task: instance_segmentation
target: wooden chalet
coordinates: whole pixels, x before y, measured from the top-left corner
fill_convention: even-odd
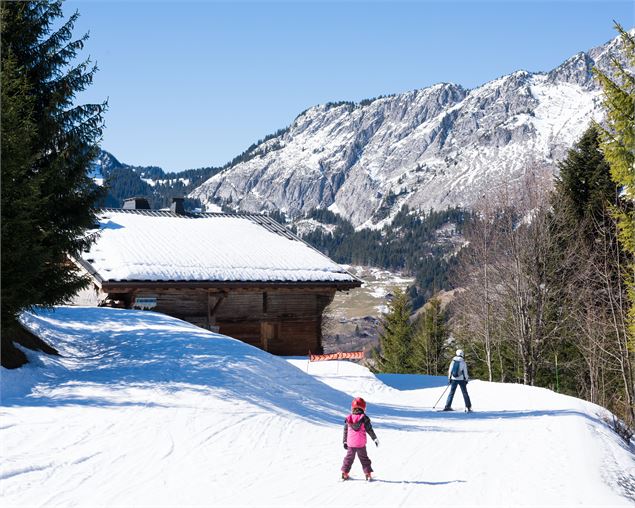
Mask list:
[[[91,301],[98,305],[145,309],[161,312],[238,339],[277,355],[303,355],[322,352],[321,335],[322,313],[337,291],[360,287],[361,281],[270,218],[258,214],[184,213],[181,200],[175,200],[170,211],[151,211],[144,199],[126,201],[123,209],[103,209],[98,211],[99,233],[96,243],[75,262],[92,278]]]

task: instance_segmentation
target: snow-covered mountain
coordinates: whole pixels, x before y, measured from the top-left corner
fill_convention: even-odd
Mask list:
[[[454,400],[455,413],[436,412],[432,407],[447,386],[445,376],[373,375],[365,368],[350,362],[315,362],[277,357],[236,340],[213,333],[160,313],[95,307],[60,307],[22,316],[26,326],[57,349],[61,356],[27,351],[31,363],[16,370],[1,369],[0,438],[0,502],[3,507],[352,507],[362,503],[365,507],[480,506],[528,506],[628,507],[635,501],[635,461],[632,444],[625,443],[603,420],[611,415],[599,406],[537,387],[471,380],[468,389],[476,412],[465,414],[460,393]],[[364,396],[380,445],[368,444],[377,481],[364,483],[359,461],[352,468],[353,482],[338,482],[343,457],[342,436],[343,423],[353,396]]]
[[[99,185],[103,185],[108,175],[114,170],[122,167],[123,165],[111,154],[101,149],[98,157],[93,161],[89,169],[89,176]]]
[[[123,164],[110,153],[104,150],[100,150],[98,157],[93,161],[92,168],[96,171],[98,170],[103,173],[108,173],[114,170],[128,165]]]
[[[292,217],[314,208],[329,208],[349,219],[357,226],[375,224],[400,209],[403,204],[422,210],[471,205],[490,188],[502,182],[514,182],[530,168],[558,170],[556,164],[594,119],[602,118],[600,90],[590,71],[595,66],[609,70],[609,59],[620,43],[617,38],[602,46],[574,56],[549,72],[517,71],[471,90],[449,83],[438,84],[428,88],[357,103],[331,103],[313,107],[300,114],[288,128],[258,144],[236,163],[228,167],[191,192],[190,196],[206,203],[227,203],[243,211],[282,210]]]

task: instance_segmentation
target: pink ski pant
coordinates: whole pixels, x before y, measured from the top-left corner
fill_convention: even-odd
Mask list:
[[[342,471],[347,473],[350,472],[352,466],[354,462],[356,454],[358,456],[363,468],[364,473],[369,473],[373,471],[371,465],[371,461],[367,453],[366,446],[357,448],[353,447],[349,447],[348,449],[342,465]]]

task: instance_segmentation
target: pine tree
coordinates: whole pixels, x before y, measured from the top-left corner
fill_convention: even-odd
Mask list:
[[[64,302],[86,283],[69,260],[69,255],[77,254],[91,243],[91,237],[85,233],[96,222],[91,206],[102,193],[88,176],[87,169],[97,153],[103,125],[102,116],[107,104],[73,105],[75,95],[91,84],[96,68],[87,60],[75,65],[74,58],[82,48],[87,35],[73,41],[72,29],[79,14],[74,14],[56,30],[52,28],[55,21],[63,16],[60,2],[1,2],[0,7],[2,57],[2,122],[1,127],[2,163],[2,286],[1,290],[2,366],[17,367],[26,360],[13,345],[12,339],[19,314],[38,305],[48,306]]]
[[[608,163],[600,150],[599,133],[596,126],[592,126],[588,128],[563,161],[559,163],[560,174],[555,183],[554,199],[552,201],[553,207],[567,215],[569,227],[583,222],[596,221],[603,217],[607,206],[615,203],[618,192],[617,185],[612,181]]]
[[[420,318],[417,321],[412,340],[411,364],[413,372],[431,375],[438,375],[445,369],[444,364],[443,352],[445,343],[448,337],[448,333],[445,313],[441,308],[441,301],[437,298],[433,297],[427,303]]]
[[[625,62],[613,57],[613,76],[596,68],[594,72],[604,91],[604,103],[607,113],[607,128],[600,127],[602,151],[611,168],[611,178],[620,186],[625,198],[625,206],[615,207],[614,214],[617,218],[620,230],[619,239],[622,248],[629,257],[629,263],[626,279],[627,290],[630,303],[628,329],[631,351],[635,351],[635,76],[632,69],[635,68],[635,37],[625,31],[618,23],[614,25],[620,34]]]
[[[410,307],[407,295],[402,289],[396,288],[387,313],[380,322],[382,327],[379,338],[380,351],[375,353],[376,370],[380,372],[401,373],[406,373],[409,369],[411,346],[412,328],[409,320],[410,316]]]

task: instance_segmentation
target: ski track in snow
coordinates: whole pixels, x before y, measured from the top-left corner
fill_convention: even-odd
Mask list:
[[[244,344],[155,313],[62,307],[25,318],[27,324],[59,348],[62,358],[29,352],[32,363],[16,372],[2,369],[0,504],[4,507],[212,507],[269,506],[348,507],[362,503],[366,507],[475,506],[632,506],[635,499],[635,459],[631,450],[599,419],[608,413],[598,406],[540,388],[473,381],[468,386],[476,411],[465,415],[460,391],[454,398],[455,413],[443,413],[431,408],[445,387],[445,377],[372,375],[367,369],[350,362],[311,362],[296,357],[285,361]],[[343,457],[342,426],[352,396],[364,396],[381,446],[369,442],[368,451],[375,470],[375,481],[366,483],[358,461],[351,470],[352,481],[339,482],[339,472]]]

